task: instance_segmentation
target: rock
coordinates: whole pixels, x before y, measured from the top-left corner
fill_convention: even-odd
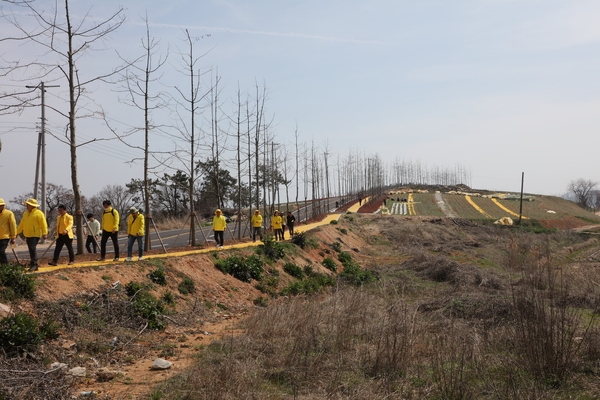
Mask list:
[[[5,318],[13,314],[13,313],[10,307],[4,304],[0,303],[0,317]]]
[[[50,367],[51,370],[60,369],[65,369],[69,366],[67,364],[58,362],[55,362],[51,364]]]
[[[107,368],[102,368],[96,372],[96,376],[98,381],[101,382],[106,382],[111,380],[114,379],[120,375],[120,371],[105,369]]]
[[[170,368],[173,364],[170,362],[161,358],[157,358],[153,363],[151,367],[152,370],[165,370]]]
[[[76,377],[85,377],[86,375],[86,368],[84,367],[74,367],[68,371],[68,374],[73,376]]]

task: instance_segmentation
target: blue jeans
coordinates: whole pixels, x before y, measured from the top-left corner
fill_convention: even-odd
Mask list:
[[[141,257],[143,256],[143,249],[142,240],[143,236],[140,236],[128,235],[128,245],[127,249],[128,253],[127,252],[127,257],[131,259],[132,255],[133,246],[136,240],[138,243],[138,256]]]

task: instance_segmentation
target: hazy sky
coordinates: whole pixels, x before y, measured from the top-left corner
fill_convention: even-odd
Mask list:
[[[219,71],[223,113],[232,113],[238,84],[242,92],[254,92],[255,81],[268,87],[267,113],[273,117],[272,132],[291,148],[297,123],[301,142],[314,143],[344,157],[352,149],[377,154],[390,163],[396,158],[438,165],[460,164],[471,169],[473,188],[519,191],[521,172],[525,172],[525,190],[530,193],[562,194],[570,180],[584,178],[600,181],[596,160],[600,141],[600,73],[600,1],[513,0],[434,1],[374,0],[368,2],[351,0],[257,1],[127,0],[123,2],[127,23],[105,40],[106,50],[88,53],[78,64],[82,75],[88,77],[119,65],[116,51],[129,58],[143,53],[139,42],[145,33],[142,15],[149,15],[151,35],[160,41],[160,52],[170,55],[153,90],[173,93],[173,86],[186,88],[187,78],[181,72],[181,52],[186,52],[185,28],[196,38],[195,53],[204,55],[197,66],[204,71]],[[33,183],[39,107],[18,115],[0,115],[0,137],[3,147],[0,157],[0,196],[7,200],[30,189]],[[123,184],[142,175],[141,165],[126,162],[141,154],[114,141],[82,146],[79,151],[80,181],[83,194],[91,196],[108,183]],[[90,111],[102,107],[115,128],[121,132],[143,123],[143,114],[119,101],[118,86],[91,85],[89,90],[96,105],[87,104]],[[48,141],[48,181],[70,186],[68,147],[50,136]],[[71,0],[72,12],[77,19],[87,13],[99,21],[118,9],[119,3],[111,0],[96,2]],[[5,60],[49,60],[42,48],[0,41],[0,53]],[[78,121],[81,141],[110,136],[108,129],[99,121]],[[65,111],[66,81],[54,81],[62,87],[47,90],[47,104]],[[33,68],[18,81],[0,77],[0,91],[40,82]],[[52,110],[47,111],[48,129],[58,136],[64,134],[67,120]],[[164,110],[153,119],[164,122],[176,117]],[[10,25],[0,22],[0,36],[12,36]],[[39,7],[50,11],[53,1],[38,1]],[[154,147],[168,146],[157,136],[153,140]],[[25,14],[15,14],[28,27]],[[11,13],[4,3],[4,13]]]

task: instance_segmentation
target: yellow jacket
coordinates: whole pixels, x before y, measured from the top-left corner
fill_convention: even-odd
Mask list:
[[[112,207],[108,207],[108,208],[104,210],[102,217],[102,229],[107,232],[118,231],[119,229],[119,225],[120,219],[118,211]]]
[[[139,236],[144,236],[145,232],[145,219],[143,214],[138,213],[137,217],[134,218],[133,214],[130,214],[128,218],[128,229],[127,231],[128,235]]]
[[[59,234],[66,230],[69,238],[73,240],[73,217],[66,212],[64,216],[58,215],[57,219],[56,228],[56,237],[57,239]]]
[[[217,216],[215,215],[213,218],[212,229],[215,231],[223,231],[226,229],[226,225],[227,226],[225,217],[223,215]]]
[[[271,221],[271,225],[273,229],[282,229],[282,224],[283,220],[281,216],[277,215],[278,216],[273,216]]]
[[[16,220],[13,213],[5,208],[0,214],[0,240],[7,239],[14,239],[17,234],[17,229]]]
[[[37,208],[31,211],[25,210],[17,229],[17,234],[23,232],[25,237],[41,237],[48,234],[48,227],[46,219],[42,211]]]
[[[262,226],[263,220],[263,219],[262,215],[258,214],[259,215],[254,214],[251,219],[252,226],[257,228]]]

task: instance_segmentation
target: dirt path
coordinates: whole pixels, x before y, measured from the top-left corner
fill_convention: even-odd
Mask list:
[[[435,199],[437,204],[441,210],[447,217],[454,218],[458,218],[458,216],[451,208],[449,204],[448,204],[444,201],[441,193],[435,193]]]

